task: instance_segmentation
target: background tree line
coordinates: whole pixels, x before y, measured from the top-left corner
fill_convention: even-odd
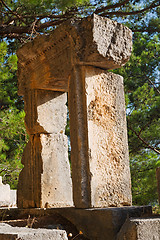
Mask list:
[[[24,124],[23,98],[17,95],[17,79],[16,75],[17,65],[16,49],[26,42],[31,41],[38,35],[48,33],[53,30],[60,24],[70,18],[86,17],[94,13],[104,16],[122,23],[129,27],[133,32],[133,52],[130,61],[122,68],[113,71],[124,77],[125,87],[128,128],[129,147],[132,179],[133,204],[156,204],[157,200],[157,190],[155,173],[156,167],[160,166],[160,67],[159,63],[160,57],[160,4],[158,0],[76,0],[0,0],[0,110],[0,173],[3,177],[3,181],[10,184],[12,188],[16,188],[19,172],[22,167],[20,163],[24,147],[28,139]],[[67,134],[69,134],[69,127],[67,127]]]

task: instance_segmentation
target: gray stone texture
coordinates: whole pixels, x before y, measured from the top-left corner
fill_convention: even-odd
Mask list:
[[[118,235],[117,236],[116,240],[155,240],[159,240],[160,238],[160,218],[158,217],[159,218],[153,217],[155,218],[147,218],[127,219],[123,226],[122,227]]]
[[[0,240],[66,240],[68,239],[67,236],[66,232],[63,230],[58,230],[52,229],[54,230],[42,229],[33,229],[25,227],[12,227],[9,225],[4,223],[0,223]]]
[[[140,206],[142,207],[136,206],[137,207],[131,206],[133,207],[129,207],[97,208],[84,209],[70,208],[50,208],[44,209],[40,208],[20,209],[16,208],[6,209],[0,209],[0,220],[19,219],[27,219],[29,214],[31,218],[36,217],[38,220],[41,216],[44,220],[43,216],[50,216],[54,218],[55,215],[59,214],[63,217],[67,219],[73,224],[75,225],[78,230],[81,230],[86,237],[91,240],[115,240],[118,233],[125,222],[126,219],[132,217],[132,218],[143,217],[151,216],[152,212],[152,206]]]
[[[124,65],[128,61],[131,54],[132,48],[132,34],[131,30],[121,24],[111,20],[94,14],[93,17],[88,17],[87,19],[83,19],[77,28],[80,33],[81,31],[82,44],[78,53],[79,59],[88,65],[96,66],[101,68],[108,69],[113,69],[118,68]]]
[[[85,88],[87,103],[88,140],[88,147],[91,178],[91,199],[93,207],[124,206],[128,206],[132,204],[131,185],[129,162],[127,132],[125,108],[125,104],[123,84],[123,78],[120,76],[107,71],[91,67],[85,67]]]

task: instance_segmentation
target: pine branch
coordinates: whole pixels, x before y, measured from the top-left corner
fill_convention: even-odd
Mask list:
[[[134,130],[133,129],[132,127],[128,126],[129,129],[138,137],[140,141],[150,149],[154,151],[158,154],[160,154],[160,151],[155,148],[146,142],[140,135],[141,131],[138,133]]]
[[[22,19],[22,16],[21,16],[15,12],[10,9],[3,0],[0,0],[1,2],[5,7],[5,9],[6,7],[8,11],[12,14],[16,16],[17,18]]]
[[[143,72],[143,74],[144,74],[146,78],[155,89],[158,93],[159,95],[160,93],[160,91],[159,90],[149,77]]]
[[[96,9],[94,13],[97,14],[103,12],[103,11],[112,9],[123,6],[131,0],[123,0],[125,1],[121,2],[111,5],[104,7],[103,7]]]
[[[70,9],[63,14],[61,15],[54,12],[51,14],[42,14],[34,15],[24,14],[19,15],[17,12],[13,11],[8,7],[4,1],[5,0],[0,0],[0,1],[7,10],[5,14],[9,17],[9,18],[6,23],[1,24],[0,27],[0,35],[3,37],[11,38],[11,39],[15,38],[19,39],[21,38],[23,39],[25,35],[32,34],[33,36],[33,25],[34,27],[34,32],[40,32],[45,29],[52,26],[57,26],[65,21],[78,14],[80,10],[76,8],[74,8]],[[98,14],[101,16],[113,16],[111,15],[119,16],[123,16],[140,14],[149,10],[157,7],[160,6],[160,4],[154,4],[158,1],[155,1],[147,7],[143,9],[135,11],[127,12],[120,11],[106,12],[106,10],[108,10],[123,6],[129,2],[129,0],[125,0],[118,3],[108,6],[99,8],[94,11],[94,13]],[[51,20],[42,23],[41,20],[47,18]],[[25,23],[25,26],[22,26],[21,22]],[[11,17],[8,16],[8,13],[10,13]],[[82,13],[86,12],[84,11],[82,10]],[[13,22],[15,24],[10,24]],[[134,30],[137,31],[141,31],[139,30]],[[18,19],[18,24],[17,22]]]
[[[140,14],[146,12],[146,11],[160,6],[160,4],[156,5],[151,4],[151,5],[143,9],[135,11],[129,12],[117,11],[101,13],[100,16],[105,16],[109,15],[112,16],[110,15],[122,16],[133,15]]]
[[[158,34],[160,32],[159,29],[155,29],[145,28],[137,29],[139,28],[134,28],[130,27],[131,31],[134,32],[142,32],[153,33],[157,32]]]

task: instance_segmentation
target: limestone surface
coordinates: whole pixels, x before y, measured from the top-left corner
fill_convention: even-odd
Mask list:
[[[123,83],[123,78],[120,76],[107,71],[91,67],[85,67],[85,83],[86,89],[87,109],[88,135],[89,159],[91,178],[91,199],[93,207],[124,206],[128,206],[132,204],[131,185],[128,149],[127,132],[125,106]]]
[[[77,64],[84,65],[89,65],[99,67],[106,69],[112,69],[121,67],[129,60],[132,49],[132,32],[125,26],[109,19],[95,15],[94,16],[78,20],[71,19],[62,24],[54,31],[50,35],[37,37],[34,41],[26,44],[17,51],[18,59],[18,68],[19,94],[23,95],[26,88],[33,89],[41,89],[59,91],[68,91],[68,83],[73,66]]]
[[[25,99],[25,122],[27,130],[29,134],[48,133],[65,133],[65,129],[67,122],[67,105],[66,107],[67,99],[67,93],[39,90],[31,90],[25,92],[24,101]]]
[[[53,207],[62,207],[73,206],[72,189],[72,182],[71,178],[69,161],[68,156],[68,141],[67,136],[62,133],[58,134],[50,134],[52,135],[41,134],[42,151],[41,154],[43,161],[43,173],[41,177],[42,191],[42,206]]]
[[[117,236],[116,240],[151,240],[151,239],[155,240],[159,240],[160,238],[160,218],[156,218],[156,217],[154,218],[135,218],[127,219],[123,226],[122,227],[118,235]]]
[[[77,27],[79,33],[81,33],[81,37],[83,43],[81,48],[79,52],[80,60],[84,62],[88,65],[99,67],[106,69],[111,69],[118,68],[124,65],[129,59],[131,54],[132,48],[132,34],[131,30],[121,24],[111,20],[94,14],[93,17],[88,17],[87,19],[83,19],[81,23]]]
[[[4,223],[0,223],[0,240],[45,240],[67,240],[67,233],[63,230],[58,230],[52,229],[54,230],[44,229],[35,229],[24,227],[12,227],[9,225]]]
[[[31,207],[57,207],[72,206],[72,185],[70,173],[70,169],[68,155],[68,142],[67,137],[65,134],[65,130],[67,122],[67,108],[66,104],[67,100],[67,93],[31,89],[26,91],[24,96],[25,104],[25,110],[26,114],[25,118],[25,122],[27,130],[30,135],[30,140],[24,151],[22,162],[24,164],[24,168],[21,173],[19,178],[18,193],[18,207],[24,208]]]
[[[68,152],[67,135],[66,137],[62,131],[62,133],[52,134],[48,134],[32,135],[29,142],[26,147],[24,151],[22,162],[24,165],[19,177],[18,190],[18,207],[22,208],[37,207],[64,207],[73,205],[72,200],[72,186],[70,173],[70,169],[68,157]]]

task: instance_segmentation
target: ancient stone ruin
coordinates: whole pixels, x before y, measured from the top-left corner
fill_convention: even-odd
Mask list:
[[[128,28],[118,23],[105,18],[95,15],[82,20],[70,20],[63,24],[50,34],[36,38],[33,42],[28,43],[18,50],[18,68],[19,94],[24,96],[25,108],[26,115],[25,119],[26,127],[31,138],[24,151],[22,162],[25,166],[20,175],[18,189],[18,207],[22,208],[37,207],[62,207],[73,206],[80,208],[118,206],[130,206],[132,202],[126,124],[123,78],[107,70],[122,67],[130,58],[132,47],[132,34]],[[71,156],[72,182],[68,156],[68,145],[65,130],[67,118],[67,92],[68,99],[70,122]]]
[[[130,30],[126,27],[109,19],[94,15],[87,18],[76,20],[69,20],[59,26],[49,35],[39,36],[33,41],[26,44],[18,50],[18,72],[19,92],[24,98],[26,116],[25,120],[26,126],[30,139],[24,151],[22,162],[24,166],[19,178],[17,209],[0,209],[0,218],[3,222],[0,226],[0,240],[19,239],[45,239],[68,240],[68,230],[72,225],[72,230],[76,228],[75,235],[70,239],[74,239],[80,229],[85,240],[142,240],[159,239],[160,223],[158,218],[147,218],[152,215],[152,208],[148,206],[132,207],[131,185],[129,163],[123,82],[123,77],[113,74],[110,70],[121,67],[129,60],[132,48],[132,35]],[[68,110],[66,104],[68,103],[70,121],[71,167],[68,158],[68,140],[65,134]],[[61,227],[62,221],[66,226],[57,231],[57,220]],[[20,221],[14,221],[20,218],[24,224],[19,227]],[[34,222],[35,229],[26,229],[25,226],[32,227]],[[49,225],[54,229],[47,229]]]

